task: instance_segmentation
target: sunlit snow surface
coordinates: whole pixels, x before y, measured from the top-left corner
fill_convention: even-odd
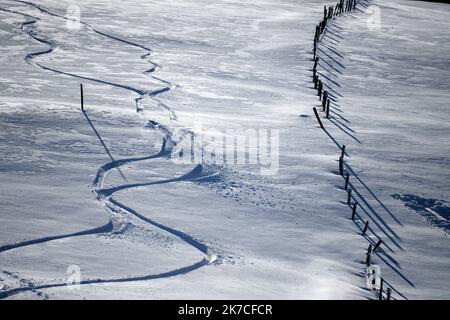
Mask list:
[[[321,42],[319,71],[333,96],[331,120],[323,120],[329,136],[319,129],[311,108],[319,105],[311,80],[313,31],[323,14],[324,1],[130,1],[78,1],[82,25],[64,19],[71,1],[39,1],[40,7],[19,1],[0,0],[1,79],[0,120],[0,296],[12,299],[59,298],[120,298],[156,299],[179,298],[362,299],[375,297],[366,287],[364,260],[368,242],[361,234],[362,222],[353,223],[338,169],[339,145],[346,144],[354,194],[364,205],[358,213],[370,223],[372,240],[383,239],[382,251],[373,261],[380,265],[383,277],[396,289],[393,298],[449,298],[450,268],[448,209],[450,200],[449,89],[449,5],[401,1],[369,1],[331,23]],[[229,129],[280,129],[279,170],[274,176],[261,176],[258,166],[180,165],[168,159],[175,133],[195,130],[200,124],[207,133]],[[81,272],[82,287],[67,287],[74,265]],[[79,110],[79,83],[84,84],[86,114]],[[367,25],[375,11],[380,13],[379,26]]]

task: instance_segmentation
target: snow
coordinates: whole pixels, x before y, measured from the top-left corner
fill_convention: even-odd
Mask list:
[[[365,254],[369,241],[360,235],[363,221],[352,222],[337,162],[340,152],[336,145],[347,145],[346,169],[352,172],[350,180],[355,199],[362,204],[357,213],[370,221],[370,240],[383,239],[382,250],[372,260],[381,267],[382,275],[399,293],[392,293],[395,299],[448,298],[450,256],[446,210],[449,205],[449,136],[448,87],[449,12],[446,4],[376,0],[359,4],[358,10],[333,20],[321,41],[319,72],[332,90],[332,120],[323,119],[328,135],[319,128],[311,107],[319,105],[311,80],[313,30],[322,16],[326,1],[259,1],[253,4],[239,1],[127,1],[78,1],[83,25],[70,25],[63,17],[71,2],[44,0],[37,7],[27,2],[0,0],[0,14],[1,61],[0,136],[0,197],[0,294],[9,299],[129,299],[222,299],[374,299],[374,293],[366,289]],[[180,134],[192,131],[198,133],[201,126],[206,137],[228,130],[279,130],[279,168],[274,175],[261,175],[261,166],[253,164],[242,165],[203,163],[180,164],[167,157]],[[380,9],[381,29],[367,27],[368,6]],[[79,267],[82,286],[65,286],[73,266]],[[79,83],[84,83],[85,114],[79,108]],[[25,60],[27,54],[52,50]],[[22,21],[37,20],[20,29]],[[34,30],[34,40],[26,31]]]

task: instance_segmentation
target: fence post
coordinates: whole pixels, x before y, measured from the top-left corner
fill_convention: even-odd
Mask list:
[[[357,205],[356,201],[353,205],[352,212],[352,219],[354,222],[356,211]]]
[[[314,42],[313,56],[314,60],[317,56],[317,40],[316,38]]]
[[[318,85],[318,91],[319,101],[321,101],[322,94],[323,84],[321,80],[319,78]]]
[[[381,278],[380,287],[379,296],[379,300],[383,300],[383,282],[384,282],[383,278]]]
[[[325,111],[326,109],[326,105],[328,97],[328,91],[326,90],[324,90],[322,100],[322,106],[323,110],[321,111]]]
[[[81,104],[81,109],[84,113],[84,97],[83,90],[83,86],[84,85],[80,84],[80,88]]]
[[[366,264],[368,267],[371,263],[371,258],[372,246],[370,243],[369,246],[367,250],[366,257]]]
[[[342,155],[339,159],[339,172],[342,177],[344,175],[343,164],[343,159]]]
[[[365,235],[368,229],[369,223],[369,221],[366,221],[362,234],[363,235]]]
[[[348,192],[347,205],[350,205],[351,203],[351,201],[352,189],[349,189]]]
[[[325,129],[320,118],[316,108],[317,107],[313,107],[314,112],[321,128],[325,130]]]
[[[380,238],[379,240],[374,247],[373,251],[374,251],[378,248],[380,247],[380,246],[383,242]]]
[[[326,110],[326,116],[329,120],[330,105],[330,100],[328,97],[327,101]]]
[[[389,300],[387,301],[391,300],[391,288],[387,288],[387,291],[386,300]]]
[[[344,158],[345,154],[345,150],[346,146],[344,144],[341,149],[341,158]]]

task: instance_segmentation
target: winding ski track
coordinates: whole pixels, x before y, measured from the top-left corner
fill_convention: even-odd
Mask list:
[[[153,121],[149,121],[151,127],[160,132],[162,136],[162,142],[161,149],[158,153],[141,157],[135,157],[117,160],[113,158],[85,111],[83,111],[84,116],[105,149],[111,160],[99,168],[93,183],[93,189],[97,195],[98,200],[111,217],[108,223],[100,227],[68,234],[44,237],[6,245],[0,247],[0,254],[7,251],[56,240],[96,234],[106,234],[114,232],[118,216],[136,219],[157,228],[178,238],[205,256],[200,260],[190,265],[162,273],[139,276],[102,279],[82,279],[79,285],[141,281],[171,277],[181,275],[198,269],[214,262],[217,258],[205,244],[186,233],[158,222],[138,212],[132,208],[118,201],[112,197],[114,193],[122,190],[147,186],[193,180],[201,176],[203,167],[199,165],[189,172],[181,176],[170,179],[138,184],[129,184],[120,169],[123,165],[136,162],[168,157],[176,144],[171,138],[171,130],[163,125]],[[153,73],[161,69],[158,64],[150,60],[153,53],[151,49],[143,45],[114,36],[98,30],[86,22],[79,22],[89,30],[103,37],[146,51],[140,58],[151,64],[150,68],[143,73],[163,84],[165,87],[155,90],[143,90],[117,83],[76,74],[55,69],[34,60],[36,57],[52,53],[58,45],[38,33],[35,26],[42,19],[32,15],[0,7],[1,11],[7,12],[23,16],[28,19],[19,25],[19,29],[36,41],[49,47],[48,49],[27,54],[24,59],[28,63],[47,71],[74,78],[108,85],[133,92],[139,96],[135,100],[137,112],[142,110],[141,102],[145,99],[149,98],[155,101],[159,107],[167,112],[171,120],[177,120],[176,113],[168,106],[159,100],[157,96],[176,87],[171,83],[154,76]],[[27,286],[13,288],[5,291],[0,291],[0,299],[8,297],[25,291],[38,292],[37,290],[67,286],[67,282],[59,282],[43,284],[36,284],[28,282]],[[102,188],[108,173],[114,169],[118,169],[126,184],[109,188]],[[31,2],[18,0],[9,0],[15,2],[30,6],[45,14],[59,19],[70,20],[66,17],[53,12],[41,6]]]

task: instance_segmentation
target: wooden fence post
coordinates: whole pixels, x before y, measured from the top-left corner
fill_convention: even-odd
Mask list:
[[[84,113],[84,97],[83,90],[83,86],[84,85],[80,84],[80,88],[81,104],[81,109]]]
[[[314,112],[321,128],[324,129],[325,129],[323,125],[319,115],[317,111],[316,107],[313,107]]]
[[[354,222],[355,218],[356,211],[357,205],[356,201],[353,205],[352,212],[352,219]]]
[[[347,205],[350,205],[351,203],[351,201],[352,189],[349,189],[348,192]]]
[[[343,159],[342,155],[339,159],[339,172],[342,177],[344,175],[343,164]]]
[[[321,80],[319,78],[318,85],[318,91],[319,101],[321,101],[322,94],[323,84]]]
[[[322,103],[323,111],[327,110],[326,109],[326,105],[328,97],[328,91],[326,90],[324,90],[323,94]]]
[[[330,106],[330,100],[328,97],[326,107],[326,118],[329,119],[330,117],[329,118]]]
[[[384,282],[383,278],[381,278],[380,287],[379,296],[379,300],[383,300],[383,282]]]
[[[366,221],[362,234],[363,235],[365,235],[368,229],[369,223],[369,221]]]
[[[342,145],[341,150],[341,158],[344,158],[345,154],[345,150],[346,146],[344,145]]]
[[[314,59],[316,58],[317,54],[317,41],[316,38],[314,42],[313,55]]]
[[[369,246],[367,250],[366,257],[366,264],[368,267],[371,263],[371,258],[372,246],[370,243]]]
[[[379,240],[374,247],[373,251],[374,251],[378,248],[380,247],[380,246],[383,242],[380,238]]]

